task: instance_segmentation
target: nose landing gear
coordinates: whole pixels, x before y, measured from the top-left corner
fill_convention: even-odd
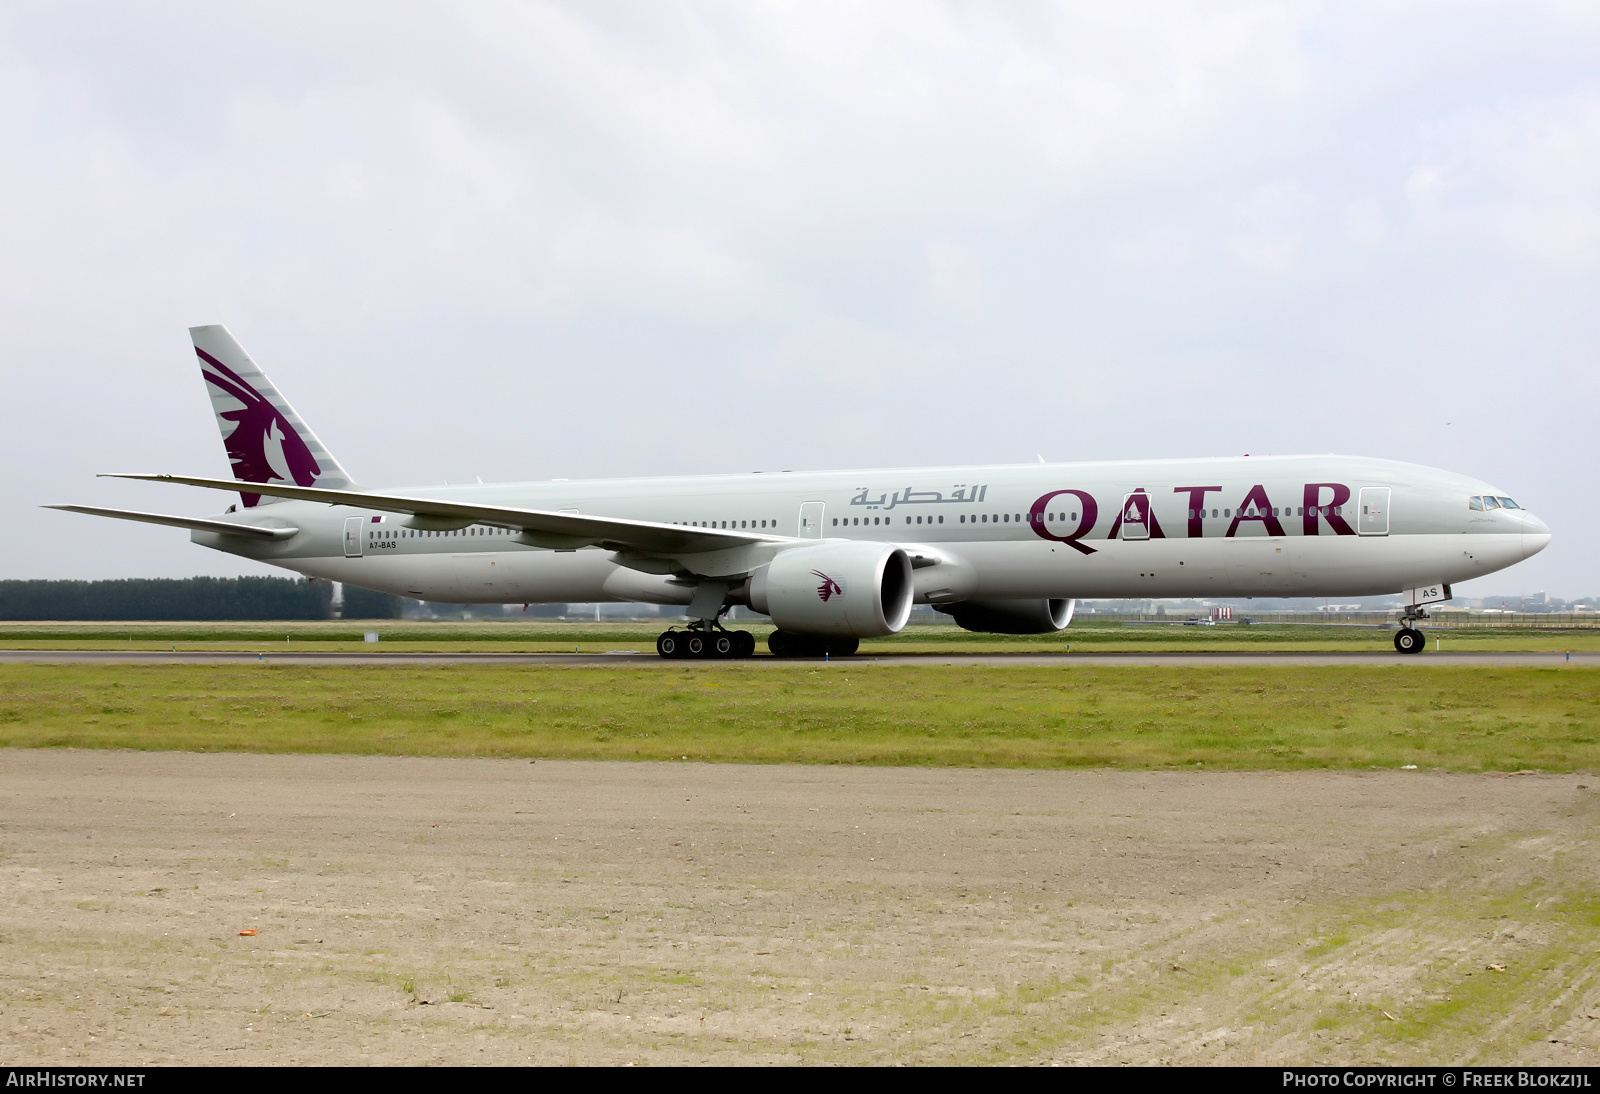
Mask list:
[[[1420,654],[1426,647],[1426,637],[1412,625],[1415,621],[1427,618],[1427,612],[1420,607],[1413,605],[1407,607],[1401,618],[1401,628],[1397,632],[1393,641],[1397,652],[1404,654]]]
[[[1425,648],[1425,638],[1421,632],[1406,625],[1396,633],[1393,641],[1397,652],[1404,654],[1418,654]]]

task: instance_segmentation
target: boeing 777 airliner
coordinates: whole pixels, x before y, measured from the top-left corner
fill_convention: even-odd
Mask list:
[[[660,635],[657,650],[664,657],[749,657],[756,644],[748,632],[725,630],[719,620],[731,605],[746,605],[774,620],[769,649],[778,655],[854,653],[860,638],[889,635],[904,628],[913,604],[930,604],[972,631],[1046,634],[1068,626],[1076,598],[1357,596],[1402,593],[1406,605],[1394,645],[1403,653],[1421,652],[1425,606],[1451,599],[1451,584],[1506,568],[1546,547],[1549,528],[1496,486],[1446,471],[1381,459],[1335,456],[1248,457],[541,482],[367,491],[359,488],[224,327],[203,325],[189,331],[231,463],[233,479],[154,474],[115,475],[240,493],[240,502],[207,519],[63,504],[53,508],[190,529],[195,543],[304,574],[408,597],[458,603],[639,601],[684,607],[689,625]]]

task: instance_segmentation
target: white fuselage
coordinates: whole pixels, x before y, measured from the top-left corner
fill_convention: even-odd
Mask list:
[[[684,525],[737,529],[793,539],[735,553],[644,564],[600,547],[560,552],[528,543],[513,529],[488,527],[428,528],[405,516],[317,503],[267,500],[228,519],[245,523],[291,525],[301,531],[285,541],[251,541],[197,530],[194,542],[318,577],[419,599],[464,603],[636,601],[687,605],[697,576],[736,579],[781,550],[821,539],[868,540],[901,545],[925,559],[914,574],[916,602],[941,604],[981,598],[1270,597],[1385,595],[1424,584],[1460,582],[1501,569],[1544,549],[1550,529],[1524,509],[1469,509],[1469,498],[1504,492],[1466,476],[1394,461],[1332,455],[1143,461],[549,482],[414,489],[433,498]]]

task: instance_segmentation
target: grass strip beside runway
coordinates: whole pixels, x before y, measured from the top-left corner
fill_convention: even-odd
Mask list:
[[[692,665],[650,672],[558,667],[146,666],[0,665],[0,746],[457,756],[963,766],[1277,769],[1399,767],[1477,771],[1600,771],[1600,668],[1437,667],[1423,674],[1385,667],[939,667],[837,663],[784,666]]]

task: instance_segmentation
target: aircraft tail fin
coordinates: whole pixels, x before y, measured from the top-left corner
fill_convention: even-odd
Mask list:
[[[353,487],[355,483],[223,325],[190,327],[190,333],[235,479],[251,482],[292,484],[337,489]],[[261,495],[241,493],[244,506],[252,507],[264,501]]]

